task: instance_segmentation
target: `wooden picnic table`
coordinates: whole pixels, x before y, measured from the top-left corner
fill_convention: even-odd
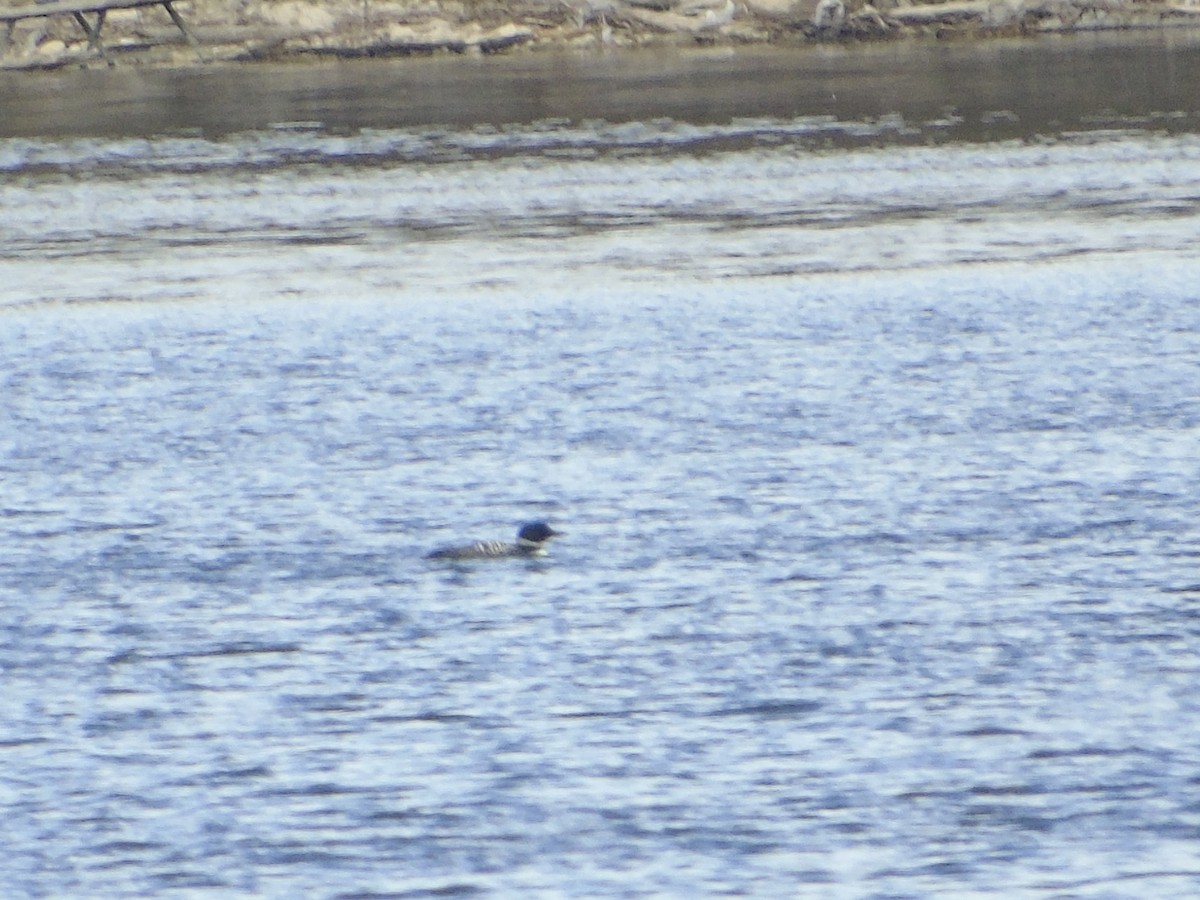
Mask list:
[[[0,45],[0,52],[8,49],[15,24],[25,19],[49,17],[59,15],[71,15],[82,28],[87,36],[89,49],[96,49],[102,56],[106,57],[101,35],[101,31],[108,11],[115,9],[125,9],[161,5],[181,32],[188,43],[194,45],[198,43],[173,5],[173,0],[50,0],[50,2],[42,2],[13,7],[0,6],[0,21],[5,24],[3,41]],[[96,17],[93,24],[84,14],[92,14]]]

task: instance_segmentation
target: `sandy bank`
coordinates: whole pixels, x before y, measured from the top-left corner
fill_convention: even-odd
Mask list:
[[[827,42],[935,37],[979,37],[1090,30],[1155,29],[1200,26],[1200,0],[903,0],[639,0],[266,0],[178,0],[175,5],[198,44],[189,46],[161,6],[110,10],[103,23],[103,53],[89,45],[86,34],[69,15],[24,19],[14,24],[0,61],[4,68],[56,68],[68,65],[117,65],[186,66],[213,62],[329,56],[352,57],[448,53],[530,52],[546,49]]]

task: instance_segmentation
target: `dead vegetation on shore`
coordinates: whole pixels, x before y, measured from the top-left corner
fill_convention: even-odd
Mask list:
[[[174,5],[200,43],[194,47],[182,44],[179,33],[160,6],[110,10],[105,17],[105,62],[124,60],[151,65],[184,65],[221,60],[273,59],[309,55],[350,57],[440,53],[494,53],[517,50],[622,47],[656,45],[780,43],[882,39],[929,36],[940,38],[1200,25],[1199,0],[804,0],[178,0]],[[24,19],[12,25],[0,64],[7,68],[52,68],[68,64],[94,62],[99,54],[69,15]],[[25,0],[0,0],[8,7]]]

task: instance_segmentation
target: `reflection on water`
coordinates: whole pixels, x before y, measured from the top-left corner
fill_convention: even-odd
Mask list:
[[[988,139],[1122,124],[1152,115],[1155,128],[1184,129],[1197,127],[1196,84],[1200,83],[1200,48],[1196,34],[1175,31],[1142,35],[1103,35],[954,45],[924,43],[776,49],[517,56],[510,58],[452,58],[199,68],[179,71],[133,70],[42,73],[0,73],[0,135],[143,135],[196,130],[212,137],[284,122],[317,122],[332,130],[525,123],[549,119],[627,121],[665,117],[697,124],[724,123],[738,117],[827,117],[850,123],[897,116],[916,127],[909,139]]]

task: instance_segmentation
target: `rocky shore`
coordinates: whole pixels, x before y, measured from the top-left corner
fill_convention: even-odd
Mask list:
[[[195,41],[189,44],[161,5],[109,10],[103,22],[103,53],[89,43],[86,33],[68,13],[15,21],[0,59],[3,68],[55,68],[67,65],[193,65],[213,62],[314,57],[395,56],[438,53],[492,53],[657,45],[794,43],[932,37],[987,37],[1047,32],[1200,26],[1200,0],[827,0],[176,0],[174,5]],[[29,5],[29,0],[0,0],[0,9]]]

